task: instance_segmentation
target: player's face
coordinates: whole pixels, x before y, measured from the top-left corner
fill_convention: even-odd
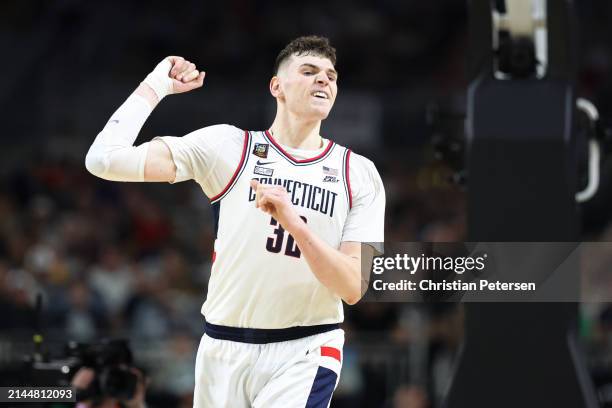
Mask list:
[[[329,115],[337,94],[337,73],[332,63],[328,58],[311,55],[294,56],[294,55],[279,72],[278,77],[281,92],[279,98],[283,98],[288,110],[304,119],[323,120]]]

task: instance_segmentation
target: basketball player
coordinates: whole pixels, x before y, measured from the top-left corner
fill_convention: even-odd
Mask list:
[[[327,407],[338,381],[341,365],[344,334],[338,325],[343,319],[342,301],[354,305],[364,293],[361,273],[362,243],[382,242],[385,197],[381,179],[372,162],[320,136],[321,121],[328,116],[338,93],[335,51],[324,37],[308,36],[291,41],[278,55],[269,89],[277,104],[276,116],[268,131],[245,131],[229,125],[217,125],[202,128],[182,137],[158,137],[137,147],[132,146],[142,126],[154,107],[166,95],[190,91],[203,85],[204,73],[181,57],[166,57],[112,116],[92,145],[86,157],[86,168],[97,177],[117,181],[164,181],[173,183],[194,179],[212,202],[217,227],[212,270],[207,297],[202,309],[206,321],[197,356],[194,407]],[[363,244],[364,261],[369,262],[374,253],[374,246]]]

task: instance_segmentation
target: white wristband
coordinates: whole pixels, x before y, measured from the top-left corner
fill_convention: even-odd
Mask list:
[[[149,86],[155,93],[160,101],[167,95],[174,93],[173,82],[169,75],[172,65],[170,61],[165,57],[154,69],[151,73],[149,73],[143,82]]]

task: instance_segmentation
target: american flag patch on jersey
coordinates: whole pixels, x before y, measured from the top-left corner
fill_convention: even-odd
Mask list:
[[[334,176],[338,176],[338,169],[334,169],[326,166],[323,166],[323,174],[325,175]]]

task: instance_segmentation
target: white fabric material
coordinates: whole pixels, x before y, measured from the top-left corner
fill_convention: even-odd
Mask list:
[[[344,147],[335,145],[328,155],[310,164],[295,164],[273,146],[263,132],[251,132],[251,139],[243,168],[238,178],[219,202],[219,222],[215,245],[216,259],[213,264],[207,299],[201,310],[208,321],[215,324],[237,327],[262,328],[281,328],[342,322],[343,318],[342,300],[318,281],[303,257],[287,256],[289,234],[282,233],[271,222],[270,216],[255,208],[249,183],[252,178],[262,178],[261,171],[273,171],[270,183],[276,179],[292,181],[287,187],[297,191],[292,198],[300,215],[305,216],[309,227],[333,248],[338,248],[343,241],[366,242],[382,242],[384,235],[384,187],[373,163],[362,156],[352,153],[349,164],[353,208],[348,210],[348,198],[342,177]],[[176,182],[191,179],[199,183],[208,197],[213,198],[223,191],[236,171],[241,158],[244,145],[244,131],[229,125],[218,125],[201,129],[182,138],[161,137],[171,151],[177,170]],[[326,214],[305,207],[303,196],[315,188],[335,194],[334,212]],[[302,160],[321,155],[329,143],[324,139],[323,148],[316,151],[279,147],[295,159]],[[255,144],[268,145],[267,157],[255,156],[254,151]],[[324,165],[331,174],[337,173],[337,182],[324,182]],[[272,252],[267,247],[277,245],[282,236],[280,251]]]
[[[338,323],[343,321],[343,300],[316,278],[292,237],[277,225],[272,217],[255,207],[255,196],[249,181],[255,177],[263,184],[280,184],[286,188],[298,214],[304,217],[310,230],[333,248],[339,248],[349,204],[342,177],[343,155],[346,149],[334,144],[325,156],[308,163],[296,164],[275,148],[262,132],[250,132],[250,141],[244,167],[232,186],[218,203],[218,228],[214,248],[216,255],[209,282],[207,298],[201,310],[208,322],[219,325],[248,328],[283,328]],[[323,182],[325,166],[337,172],[337,182]],[[266,158],[253,154],[256,145],[269,145]],[[267,171],[272,171],[271,176],[261,175]]]
[[[87,154],[85,161],[86,167],[90,173],[101,178],[113,181],[144,181],[144,170],[148,148],[148,142],[137,147],[133,145],[141,129],[152,110],[146,99],[133,93],[111,117],[103,129],[97,136]]]
[[[174,93],[173,82],[169,75],[170,71],[172,67],[172,63],[165,57],[154,69],[151,73],[149,73],[143,82],[149,86],[156,94],[160,102],[165,96]]]
[[[170,149],[176,168],[176,177],[173,183],[194,179],[202,188],[205,194],[210,198],[219,193],[228,183],[236,169],[242,153],[244,138],[244,131],[233,126],[223,124],[201,128],[182,137],[167,136],[154,138],[163,141]]]
[[[213,264],[207,299],[202,310],[208,321],[215,324],[237,327],[262,328],[280,328],[335,323],[343,321],[343,308],[341,299],[317,280],[289,234],[272,223],[271,217],[254,207],[254,196],[248,182],[257,177],[261,182],[284,183],[300,215],[306,217],[309,228],[333,248],[338,248],[343,241],[368,242],[383,241],[384,223],[384,188],[374,165],[362,156],[352,154],[350,160],[350,179],[353,207],[349,210],[349,200],[343,177],[343,157],[347,149],[324,140],[324,147],[317,151],[276,147],[263,132],[251,132],[244,165],[231,187],[226,189],[240,162],[245,142],[245,132],[228,124],[203,128],[183,137],[159,137],[168,146],[177,169],[176,182],[192,179],[199,183],[207,196],[213,198],[225,190],[225,194],[219,198],[219,226],[215,243],[216,260]],[[90,172],[106,179],[124,181],[143,181],[147,143],[138,147],[131,146],[150,111],[148,102],[134,94],[117,111],[93,144],[86,161]],[[267,145],[267,157],[262,157],[254,154],[255,144]],[[317,160],[302,163],[292,161],[287,154],[297,161],[320,156]],[[270,177],[262,175],[262,171],[272,172]],[[331,174],[333,180],[324,180]]]
[[[379,254],[383,253],[382,243],[384,238],[385,191],[381,178],[372,161],[360,155],[352,153],[349,160],[349,173],[353,205],[345,223],[342,237],[342,241],[350,241],[366,243],[372,243]]]
[[[180,182],[193,179],[201,186],[207,197],[211,198],[221,192],[231,179],[241,158],[244,139],[244,131],[234,126],[226,124],[220,124],[201,128],[182,137],[164,136],[155,138],[164,142],[170,150],[176,167],[176,178],[172,183]],[[291,148],[283,145],[284,150],[288,152],[297,159],[305,159],[316,156],[324,150],[329,140],[323,139],[323,147],[316,150],[308,150]]]
[[[328,332],[291,341],[263,344],[253,344],[214,339],[204,335],[201,340],[196,359],[194,401],[194,408],[230,407],[235,408],[302,408],[306,405],[318,368],[325,367],[337,373],[336,387],[341,369],[341,362],[329,356],[321,356],[321,346],[327,346],[342,350],[344,342],[344,332],[340,329]]]

